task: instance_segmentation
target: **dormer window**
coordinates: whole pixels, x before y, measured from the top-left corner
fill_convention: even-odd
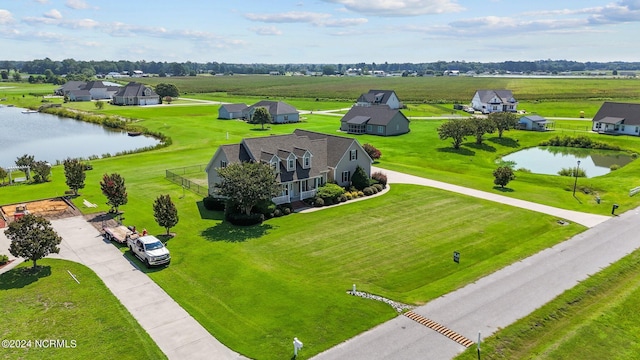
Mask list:
[[[304,168],[309,168],[310,166],[310,158],[309,156],[305,156],[303,159],[303,164]]]
[[[287,158],[287,171],[294,171],[296,166],[296,157],[292,152]]]

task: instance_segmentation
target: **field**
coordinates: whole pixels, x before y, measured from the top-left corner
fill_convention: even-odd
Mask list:
[[[0,275],[0,314],[3,324],[0,335],[3,340],[25,340],[21,344],[27,348],[9,348],[4,346],[0,354],[0,359],[96,359],[100,358],[135,359],[165,359],[164,354],[131,315],[110,292],[94,272],[82,265],[64,260],[44,259],[38,262],[39,268],[36,273],[25,271],[31,262],[24,263],[6,273]],[[36,341],[49,339],[66,341],[63,348],[42,347],[38,348]],[[76,283],[67,271],[71,272],[81,283]]]
[[[74,201],[85,212],[108,210],[98,185],[101,174],[118,172],[126,179],[130,202],[123,207],[127,224],[148,228],[153,235],[165,232],[152,220],[152,202],[159,194],[170,194],[179,210],[180,222],[172,231],[178,235],[167,243],[173,258],[172,266],[148,274],[220,341],[247,356],[263,359],[279,359],[290,355],[290,340],[294,335],[305,341],[304,357],[310,356],[395,316],[387,305],[345,296],[345,292],[354,282],[362,290],[418,305],[584,230],[579,225],[558,226],[554,218],[431,189],[395,184],[386,196],[307,214],[297,214],[270,220],[259,226],[238,229],[222,221],[222,213],[205,211],[200,197],[188,191],[183,195],[182,189],[164,178],[165,170],[207,163],[219,144],[237,143],[244,137],[291,133],[296,127],[335,134],[340,117],[309,114],[300,124],[272,125],[268,132],[242,122],[217,120],[217,105],[182,106],[178,104],[144,108],[107,106],[100,112],[134,118],[140,125],[172,137],[172,146],[149,152],[91,161],[94,169],[87,173],[87,186]],[[360,143],[372,143],[384,154],[377,166],[560,207],[608,215],[611,203],[619,203],[621,212],[637,206],[640,198],[627,196],[629,188],[635,186],[640,165],[636,161],[608,175],[591,179],[580,179],[577,199],[572,196],[573,179],[520,172],[505,192],[494,188],[491,174],[499,157],[556,135],[583,134],[640,153],[639,138],[598,136],[584,131],[590,122],[556,120],[556,131],[547,133],[508,131],[503,137],[489,136],[482,147],[467,141],[460,151],[453,151],[448,141],[438,140],[436,129],[442,120],[413,120],[410,134],[389,138],[358,136]],[[231,81],[214,84],[220,94],[185,94],[185,97],[249,102],[269,89],[275,97],[313,89],[319,96],[287,100],[319,109],[337,109],[349,105],[356,98],[346,96],[373,88],[389,88],[403,79],[284,78],[256,77],[253,93],[236,94]],[[633,80],[587,80],[557,85],[557,91],[573,89],[587,97],[574,100],[585,106],[575,107],[570,97],[556,102],[560,117],[575,117],[574,112],[602,102],[591,97],[589,85],[619,94],[618,100],[636,95],[623,84],[638,84]],[[19,202],[62,194],[66,189],[61,166],[55,166],[51,183],[0,188],[2,203]],[[415,78],[400,86],[404,92],[412,88],[423,98],[426,92],[419,84],[432,90],[452,79],[452,94],[460,92],[464,83],[485,88],[509,87],[508,79],[496,79],[494,84],[485,79]],[[438,116],[445,110],[440,104],[410,104],[411,116]],[[555,83],[522,81],[521,88],[536,88],[540,94],[549,93]],[[208,92],[217,78],[196,77],[192,86]],[[463,266],[453,268],[450,257],[453,249],[461,251],[466,259]],[[38,97],[15,97],[25,105],[38,105]],[[99,205],[96,210],[81,207],[84,199]],[[64,104],[98,112],[88,104]],[[232,80],[242,83],[248,80],[235,75]],[[596,204],[595,193],[601,197],[602,204]],[[434,110],[419,110],[425,105]],[[442,87],[436,93],[448,93]]]

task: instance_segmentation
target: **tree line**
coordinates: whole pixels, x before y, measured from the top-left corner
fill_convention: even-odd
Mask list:
[[[599,71],[640,70],[640,62],[582,62],[567,60],[553,60],[486,62],[442,61],[419,63],[385,63],[366,62],[329,64],[325,63],[311,64],[246,64],[218,62],[214,61],[205,63],[191,62],[129,61],[125,60],[113,61],[85,61],[66,59],[59,61],[46,58],[27,61],[14,61],[8,60],[0,61],[0,72],[4,80],[9,80],[11,72],[35,74],[46,76],[48,71],[57,76],[75,75],[79,81],[98,75],[113,72],[132,74],[135,69],[150,74],[169,74],[175,76],[194,76],[201,73],[248,74],[261,74],[299,72],[313,72],[325,74],[345,74],[348,69],[358,69],[363,72],[378,70],[389,72],[411,72],[421,75],[438,75],[447,70],[458,70],[462,73],[472,71],[477,73],[492,72],[543,72],[556,73],[570,71]]]

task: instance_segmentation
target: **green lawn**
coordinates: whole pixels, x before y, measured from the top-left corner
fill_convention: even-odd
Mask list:
[[[152,202],[159,194],[170,194],[178,207],[180,222],[173,230],[178,236],[167,243],[173,258],[171,267],[148,272],[150,276],[215,336],[233,349],[251,357],[263,359],[280,359],[291,354],[290,339],[296,336],[305,342],[304,357],[319,352],[395,316],[394,312],[386,305],[344,295],[354,282],[360,289],[405,302],[420,304],[464,285],[515,261],[568,238],[584,229],[578,225],[558,226],[555,218],[431,189],[397,184],[384,196],[308,214],[298,214],[270,220],[260,226],[235,228],[222,221],[222,213],[204,211],[200,197],[188,191],[182,199],[182,188],[164,179],[165,170],[207,163],[220,144],[237,143],[244,137],[291,133],[297,127],[334,134],[339,126],[339,117],[309,115],[299,124],[273,125],[266,131],[239,121],[216,120],[218,105],[143,107],[120,107],[107,105],[102,112],[136,119],[137,124],[168,135],[174,140],[172,146],[149,152],[91,161],[94,169],[87,173],[87,186],[74,201],[85,212],[108,210],[98,185],[102,174],[116,172],[125,177],[130,201],[124,207],[126,224],[148,229],[153,235],[165,232],[153,221]],[[556,134],[583,134],[583,130],[567,128],[578,122],[558,122],[558,131],[546,133],[510,131],[501,139],[493,135],[480,147],[469,140],[459,151],[453,151],[449,142],[438,139],[436,130],[441,121],[414,120],[409,134],[396,137],[356,136],[360,143],[371,143],[382,151],[383,156],[377,166],[569,209],[608,214],[612,203],[619,203],[621,212],[637,205],[639,197],[628,198],[628,189],[635,185],[640,164],[636,161],[609,175],[591,179],[580,179],[577,200],[572,195],[573,178],[519,173],[506,191],[494,190],[492,172],[500,156],[537,143]],[[51,183],[0,188],[1,203],[17,202],[63,194],[66,188],[61,167],[56,165]],[[590,136],[639,152],[639,138]],[[461,265],[451,261],[452,251],[462,252]],[[97,209],[82,208],[83,199],[99,205]],[[602,204],[596,205],[594,191],[602,198]]]
[[[621,359],[636,360],[640,351],[640,346],[637,341],[640,334],[640,315],[636,310],[640,305],[640,251],[636,251],[610,267],[591,277],[531,314],[484,340],[481,348],[483,359]],[[475,345],[456,358],[460,360],[477,358]]]
[[[6,348],[3,341],[3,348],[0,352],[0,359],[158,359],[166,358],[155,343],[125,308],[112,294],[94,272],[82,265],[68,261],[49,259],[38,260],[39,267],[37,272],[26,271],[32,262],[22,264],[6,273],[0,275],[0,316],[3,325],[0,331],[0,339],[5,340],[25,340],[19,344],[23,348]],[[36,342],[49,339],[66,341],[67,348],[44,348]],[[70,271],[79,281],[80,285],[66,272]]]

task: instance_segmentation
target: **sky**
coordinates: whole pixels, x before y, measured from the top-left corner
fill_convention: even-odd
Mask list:
[[[494,62],[547,60],[599,61],[640,61],[640,46],[636,43],[640,32],[640,0],[554,0],[292,0],[181,0],[177,1],[139,0],[0,0],[0,60],[68,59],[83,60],[194,62],[291,64],[419,63],[441,61]]]

